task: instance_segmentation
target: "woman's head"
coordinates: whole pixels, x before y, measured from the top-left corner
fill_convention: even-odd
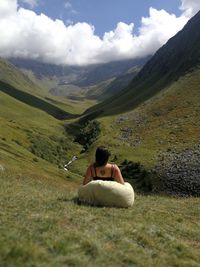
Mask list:
[[[95,157],[96,161],[96,163],[95,161],[96,166],[103,166],[107,164],[109,157],[111,154],[107,148],[103,146],[99,146],[98,148],[97,146],[96,153]]]

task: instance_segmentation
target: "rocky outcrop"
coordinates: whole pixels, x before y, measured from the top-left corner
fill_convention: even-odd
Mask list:
[[[192,148],[186,148],[182,151],[170,150],[165,153],[160,154],[158,160],[158,165],[154,168],[153,173],[156,178],[154,183],[153,190],[155,193],[160,191],[171,194],[175,194],[181,196],[200,196],[200,144],[198,144]]]

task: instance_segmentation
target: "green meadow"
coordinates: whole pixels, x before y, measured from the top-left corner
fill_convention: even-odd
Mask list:
[[[26,93],[20,100],[16,90],[12,97],[5,91],[5,86],[11,77],[12,69],[4,71],[8,77],[0,85],[0,160],[0,266],[5,267],[32,266],[97,266],[192,267],[200,267],[200,237],[199,233],[200,223],[200,198],[181,198],[158,194],[143,194],[136,191],[134,207],[127,209],[103,208],[80,205],[77,201],[77,192],[82,180],[87,165],[93,161],[95,149],[97,145],[103,144],[109,147],[112,153],[111,160],[120,165],[125,160],[141,163],[148,170],[155,166],[158,155],[174,148],[180,151],[185,148],[192,148],[199,140],[199,126],[200,72],[198,68],[167,87],[158,94],[130,112],[124,113],[119,109],[116,115],[95,118],[100,124],[100,134],[84,153],[81,144],[74,142],[76,134],[80,132],[83,126],[82,122],[85,118],[82,113],[95,103],[91,100],[72,100],[49,96],[45,90],[38,91],[31,87],[29,79],[25,84],[24,76],[16,71],[11,86]],[[59,109],[71,115],[66,119],[60,120],[52,116],[52,110],[56,112]],[[69,173],[64,171],[63,167],[75,154],[79,158],[71,165]],[[27,103],[27,97],[36,98],[38,105],[34,106]],[[41,102],[45,108],[40,109]]]
[[[78,187],[82,177],[77,177],[76,182],[64,175],[57,175],[53,177],[52,173],[40,174],[15,173],[10,169],[0,174],[1,185],[0,190],[1,201],[0,218],[0,266],[4,267],[39,266],[115,266],[132,266],[153,267],[157,266],[196,267],[200,266],[200,237],[199,233],[200,221],[200,202],[198,198],[180,198],[157,195],[136,195],[134,207],[128,209],[102,208],[78,205],[76,200]]]

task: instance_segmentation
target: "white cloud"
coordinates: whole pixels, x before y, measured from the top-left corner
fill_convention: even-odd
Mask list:
[[[134,58],[139,57],[143,57],[152,54],[159,48],[171,37],[177,33],[185,24],[188,19],[184,17],[180,17],[178,18],[174,15],[169,14],[163,10],[159,11],[150,7],[150,13],[148,18],[142,18],[141,25],[138,36],[133,34],[134,25],[132,24],[128,25],[124,23],[120,22],[115,30],[105,34],[102,41],[102,45],[99,52],[98,56],[98,60],[101,61],[112,60],[113,58],[118,59]]]
[[[18,8],[17,4],[17,0],[0,0],[0,56],[5,57],[19,57],[37,59],[46,62],[60,64],[74,64],[80,65],[105,62],[116,60],[131,58],[142,57],[152,54],[170,38],[178,32],[185,24],[189,20],[190,7],[194,13],[196,1],[182,0],[182,6],[183,14],[179,17],[168,13],[164,10],[157,10],[150,7],[149,17],[142,18],[138,35],[134,34],[134,23],[128,24],[119,22],[114,30],[104,34],[103,39],[95,35],[95,27],[87,23],[78,23],[69,25],[65,25],[62,20],[53,20],[43,14],[38,15],[33,11],[22,8]]]
[[[17,0],[1,0],[0,3],[0,19],[1,21],[6,17],[10,15],[14,15],[16,14],[17,6]]]
[[[38,1],[37,3],[38,0],[21,0],[21,2],[29,5],[32,9],[36,7],[38,5]]]
[[[183,11],[185,16],[190,17],[194,16],[200,9],[200,0],[181,0],[181,4],[180,9]]]

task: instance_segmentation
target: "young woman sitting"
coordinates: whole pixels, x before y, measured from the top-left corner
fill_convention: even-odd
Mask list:
[[[110,153],[107,148],[103,146],[99,146],[96,150],[95,159],[95,163],[91,165],[88,167],[83,181],[83,185],[87,185],[90,181],[95,180],[111,181],[115,181],[121,184],[124,184],[124,180],[122,176],[121,172],[118,166],[115,164],[108,163],[109,157],[110,157]]]

